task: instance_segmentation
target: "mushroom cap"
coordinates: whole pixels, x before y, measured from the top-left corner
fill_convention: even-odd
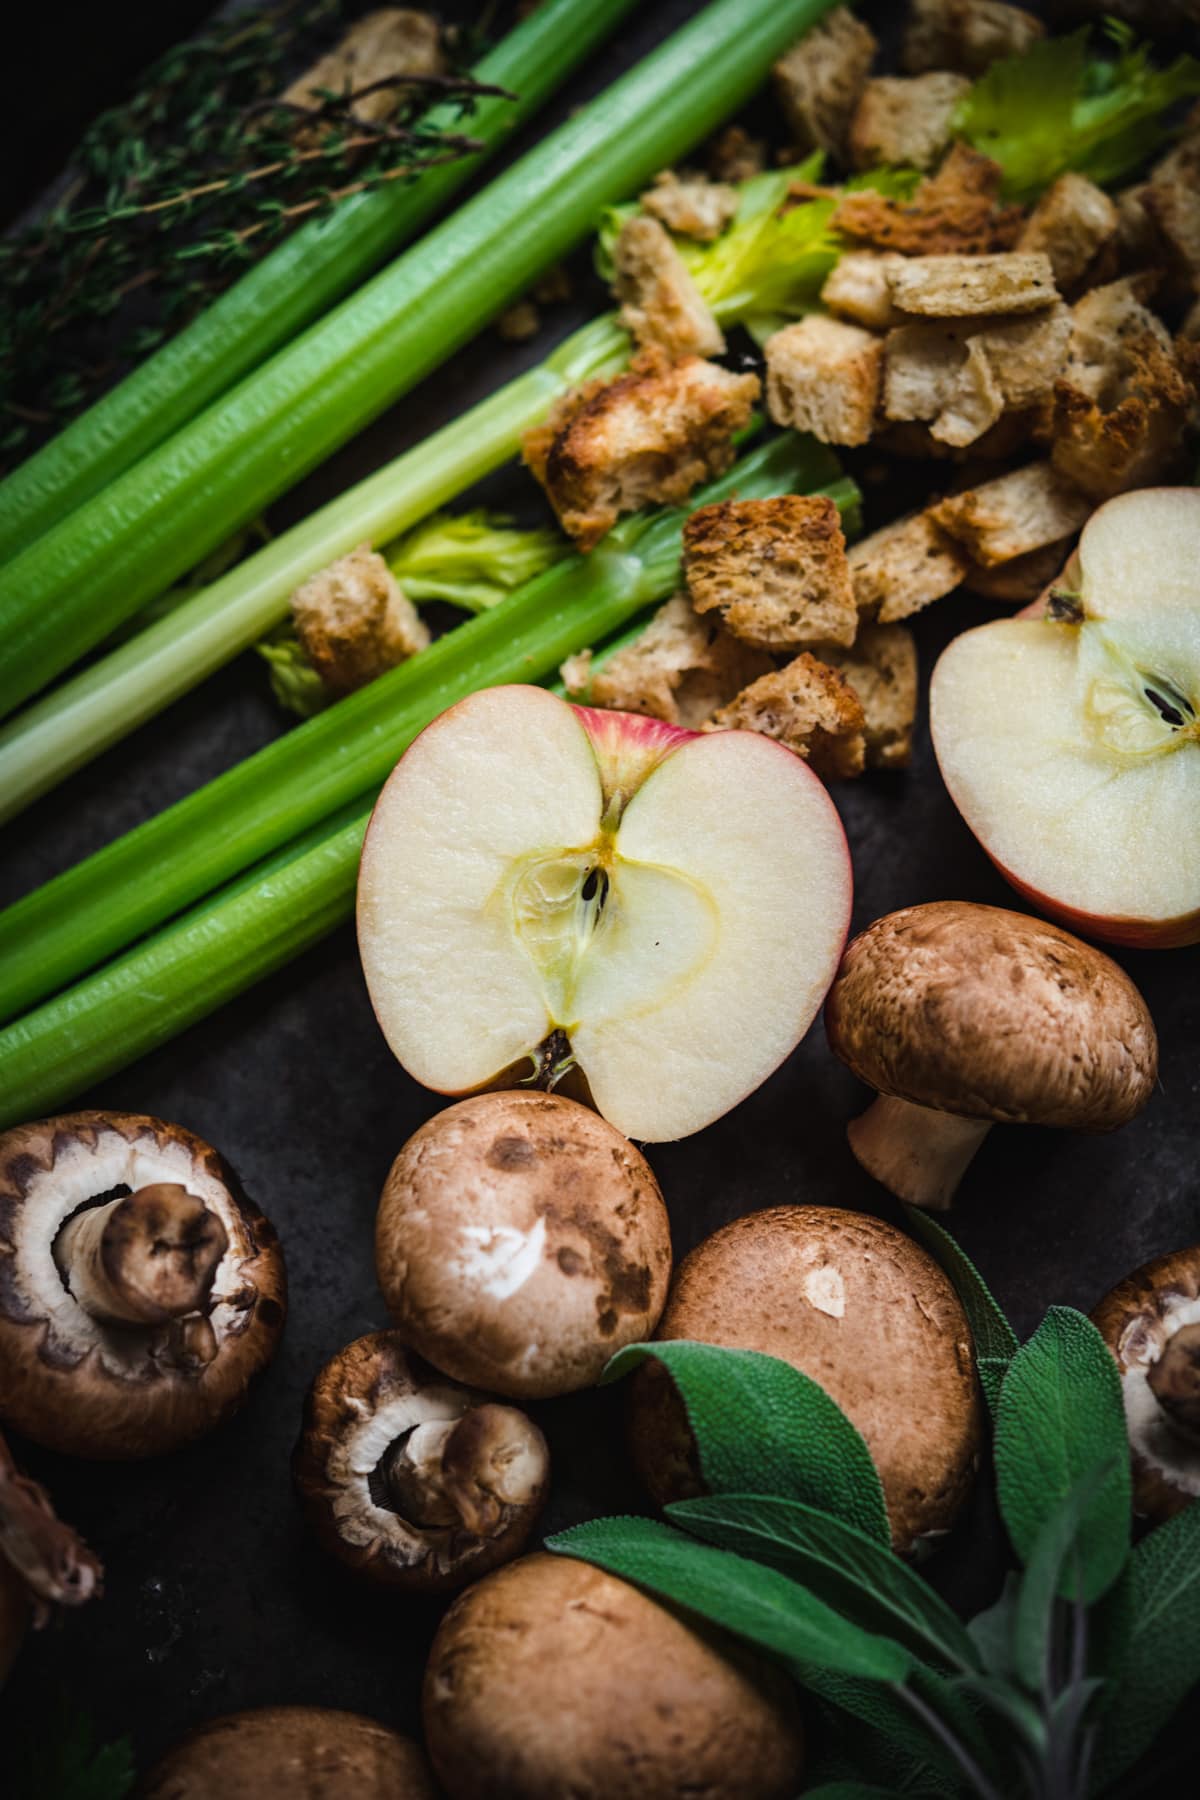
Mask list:
[[[145,1115],[91,1111],[31,1123],[0,1134],[0,1415],[30,1438],[54,1450],[87,1458],[132,1459],[167,1452],[202,1435],[238,1408],[252,1379],[273,1354],[284,1322],[286,1289],[282,1252],[274,1231],[214,1148],[183,1128]],[[182,1184],[219,1216],[229,1239],[213,1280],[210,1317],[217,1353],[205,1364],[173,1349],[168,1329],[105,1326],[77,1303],[60,1276],[52,1249],[62,1223],[90,1201],[158,1183]]]
[[[439,1800],[423,1751],[413,1742],[370,1718],[339,1710],[302,1706],[271,1706],[227,1715],[209,1722],[187,1735],[162,1758],[138,1788],[139,1800],[262,1800],[269,1795],[303,1794],[306,1800],[419,1800]]]
[[[783,1359],[816,1380],[845,1412],[864,1438],[880,1473],[895,1546],[908,1551],[919,1538],[947,1531],[969,1491],[979,1456],[983,1424],[970,1328],[951,1283],[929,1255],[901,1231],[871,1216],[834,1208],[783,1205],[737,1219],[700,1244],[679,1267],[657,1336],[757,1351]],[[704,1493],[690,1429],[675,1389],[661,1365],[650,1363],[639,1370],[632,1388],[631,1447],[641,1475],[658,1505]]]
[[[664,1304],[672,1264],[668,1217],[655,1177],[641,1153],[597,1113],[559,1095],[520,1090],[484,1093],[451,1106],[430,1119],[404,1146],[390,1171],[380,1203],[376,1231],[376,1266],[387,1306],[406,1341],[434,1366],[461,1381],[510,1397],[547,1397],[591,1385],[617,1349],[651,1334]]]
[[[358,1572],[388,1586],[428,1592],[458,1588],[519,1553],[530,1535],[547,1494],[550,1457],[541,1431],[524,1415],[490,1405],[486,1398],[446,1379],[407,1355],[399,1331],[380,1331],[357,1339],[322,1368],[309,1394],[301,1437],[293,1460],[293,1476],[308,1521],[326,1550]],[[514,1503],[498,1507],[493,1530],[482,1538],[462,1525],[426,1525],[407,1519],[386,1504],[380,1466],[390,1446],[414,1430],[433,1422],[490,1419],[503,1412],[512,1464],[507,1472]]]
[[[779,1672],[721,1635],[699,1628],[615,1576],[573,1559],[537,1553],[496,1572],[458,1598],[442,1621],[431,1651],[422,1694],[426,1741],[436,1773],[455,1800],[484,1800],[500,1794],[536,1800],[676,1800],[683,1794],[703,1795],[705,1800],[791,1800],[800,1783],[804,1746],[790,1685]]]
[[[1148,1101],[1157,1076],[1157,1041],[1152,1019],[1136,986],[1110,958],[1050,923],[1011,911],[964,902],[936,902],[900,910],[877,920],[850,943],[826,1003],[825,1022],[830,1046],[860,1079],[880,1093],[965,1117],[1103,1131],[1126,1124]]]
[[[1174,1429],[1152,1392],[1147,1377],[1177,1330],[1200,1321],[1200,1244],[1153,1259],[1119,1282],[1097,1305],[1090,1316],[1115,1357],[1120,1372],[1132,1460],[1135,1511],[1157,1523],[1178,1513],[1200,1494],[1200,1442]]]

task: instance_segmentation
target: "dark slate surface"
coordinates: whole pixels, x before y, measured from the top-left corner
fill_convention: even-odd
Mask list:
[[[101,1740],[131,1731],[143,1764],[192,1724],[232,1708],[274,1702],[340,1704],[416,1730],[420,1671],[440,1607],[363,1593],[307,1543],[290,1492],[288,1464],[305,1388],[320,1364],[349,1339],[386,1322],[371,1263],[372,1216],[387,1167],[406,1137],[441,1104],[402,1075],[385,1047],[366,1000],[349,927],[167,1048],[78,1098],[80,1104],[148,1111],[182,1122],[220,1147],[279,1229],[287,1253],[292,1309],[280,1353],[239,1419],[204,1443],[171,1458],[138,1466],[81,1465],[17,1442],[17,1450],[106,1562],[105,1601],[31,1639],[0,1703],[0,1733],[7,1748],[52,1728],[64,1709],[89,1709]],[[996,1129],[969,1175],[951,1223],[1022,1333],[1055,1301],[1087,1308],[1134,1264],[1198,1237],[1195,1156],[1200,1113],[1200,949],[1119,956],[1149,1000],[1162,1040],[1161,1087],[1144,1115],[1116,1137],[1086,1138],[1030,1128]],[[740,1109],[695,1139],[649,1152],[669,1202],[677,1255],[733,1216],[781,1201],[855,1207],[893,1217],[896,1209],[852,1161],[842,1134],[866,1095],[827,1051],[819,1024],[784,1069]],[[248,656],[10,826],[0,842],[0,901],[13,898],[254,750],[280,729],[258,661]],[[911,771],[834,788],[855,861],[855,929],[897,906],[944,897],[1017,905],[948,802],[923,728]],[[597,303],[582,289],[576,305],[550,314],[546,336],[514,352],[488,335],[388,415],[275,511],[286,522],[433,428],[530,362]],[[640,1503],[624,1455],[619,1391],[582,1395],[534,1408],[552,1444],[555,1474],[547,1528]],[[984,1604],[999,1581],[999,1541],[985,1493],[931,1566],[931,1576],[962,1607]],[[558,117],[694,9],[683,0],[641,9],[637,26],[563,97]],[[987,616],[983,603],[952,598],[916,623],[924,671],[956,631]],[[882,520],[897,503],[867,483],[868,513]]]

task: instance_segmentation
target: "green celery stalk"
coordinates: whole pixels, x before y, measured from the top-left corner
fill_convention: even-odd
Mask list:
[[[341,807],[375,793],[411,739],[445,708],[474,690],[499,683],[544,681],[574,650],[601,642],[649,603],[670,593],[677,584],[684,508],[634,516],[617,526],[590,556],[571,555],[492,608],[457,627],[410,661],[320,714],[189,796],[0,913],[0,1019],[12,1019]],[[696,503],[734,496],[757,497],[820,486],[839,477],[836,460],[822,447],[791,433],[755,450],[699,496]],[[10,1078],[0,1051],[0,1090]]]
[[[826,10],[830,0],[713,0],[692,21],[354,295],[0,571],[0,717],[39,689],[446,359],[585,234],[602,206],[630,191],[701,138],[741,103],[765,75],[775,55]]]
[[[423,228],[632,10],[633,0],[546,0],[471,70],[478,82],[508,88],[516,98],[480,97],[465,122],[455,102],[439,105],[422,122],[429,130],[466,131],[484,146],[481,151],[425,171],[408,184],[395,184],[350,198],[298,229],[177,335],[0,484],[0,563],[17,553],[136,463],[347,294]]]

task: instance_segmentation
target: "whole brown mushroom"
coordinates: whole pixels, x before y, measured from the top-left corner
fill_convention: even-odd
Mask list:
[[[137,1800],[266,1800],[266,1796],[304,1796],[304,1800],[438,1800],[438,1793],[423,1753],[415,1743],[371,1719],[343,1711],[307,1706],[274,1706],[227,1715],[199,1727],[171,1749],[137,1787]]]
[[[1135,1511],[1157,1524],[1173,1516],[1200,1496],[1200,1244],[1150,1260],[1119,1283],[1094,1309],[1092,1319],[1110,1347],[1120,1370],[1132,1461]]]
[[[451,1800],[665,1800],[792,1800],[801,1782],[803,1741],[790,1685],[782,1671],[760,1661],[732,1640],[693,1624],[620,1579],[573,1559],[538,1553],[496,1572],[461,1595],[442,1621],[431,1651],[423,1688],[423,1714],[430,1759]]]
[[[671,1264],[669,1225],[660,1190],[646,1160],[630,1142],[589,1108],[557,1095],[534,1090],[485,1093],[452,1105],[429,1120],[404,1146],[391,1169],[381,1198],[376,1227],[376,1267],[388,1309],[406,1342],[435,1367],[463,1382],[506,1396],[527,1399],[563,1394],[594,1383],[615,1351],[650,1334],[664,1305]]]
[[[824,1388],[863,1435],[881,1477],[895,1548],[907,1552],[948,1530],[970,1489],[980,1450],[982,1418],[969,1325],[952,1285],[932,1258],[906,1235],[874,1217],[833,1208],[781,1206],[737,1219],[700,1244],[679,1266],[657,1337],[683,1339],[774,1355],[800,1369]],[[675,1389],[662,1366],[651,1361],[638,1371],[631,1390],[631,1446],[638,1469],[657,1505],[704,1493],[690,1428]]]
[[[55,1607],[76,1607],[102,1593],[102,1566],[74,1531],[58,1519],[44,1488],[18,1470],[4,1440],[0,1435],[0,1686],[5,1680],[20,1649],[28,1625],[44,1626]]]
[[[361,1337],[333,1358],[318,1374],[308,1399],[302,1433],[293,1462],[294,1478],[308,1521],[327,1551],[360,1573],[386,1586],[433,1593],[461,1586],[521,1551],[532,1532],[548,1491],[549,1455],[542,1433],[525,1414],[451,1382],[406,1353],[399,1332],[383,1331]]]
[[[0,1138],[0,1414],[35,1441],[71,1455],[129,1460],[169,1451],[202,1435],[237,1409],[251,1380],[274,1352],[284,1320],[286,1278],[276,1234],[216,1151],[184,1128],[139,1114],[84,1112],[17,1127]]]
[[[889,1191],[914,1205],[944,1210],[993,1122],[1030,1123],[1091,1132],[1111,1131],[1132,1119],[1151,1097],[1157,1074],[1157,1041],[1152,1019],[1136,986],[1110,958],[1056,926],[1023,914],[964,902],[939,902],[903,909],[878,920],[850,943],[826,1003],[826,1031],[831,1048],[879,1097],[848,1129],[849,1145],[860,1164]]]

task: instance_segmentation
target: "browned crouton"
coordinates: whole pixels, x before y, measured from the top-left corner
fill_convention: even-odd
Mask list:
[[[402,75],[439,75],[447,72],[439,21],[431,14],[407,8],[386,7],[370,12],[353,23],[330,51],[290,84],[281,98],[292,105],[314,108],[321,103],[321,90],[347,94]],[[391,84],[381,86],[353,101],[353,115],[378,124],[395,112],[403,89]]]
[[[1033,14],[998,0],[912,0],[901,53],[902,66],[912,74],[932,69],[951,69],[979,76],[994,61],[1020,54],[1044,34],[1045,26]]]
[[[683,569],[691,598],[698,613],[719,612],[727,629],[742,640],[764,650],[785,651],[816,642],[852,643],[858,622],[838,509],[827,496],[787,496],[762,500],[725,502],[698,508],[686,522],[683,535]]]
[[[879,399],[884,349],[883,340],[854,325],[812,314],[772,335],[766,345],[768,409],[774,422],[811,432],[824,442],[845,445],[865,444],[871,434]]]
[[[981,342],[946,323],[930,323],[900,327],[887,334],[883,408],[888,420],[926,421],[933,436],[951,445],[963,447],[981,436],[1002,415],[1004,398]]]
[[[933,521],[965,548],[972,561],[988,568],[1056,543],[1080,529],[1093,508],[1088,498],[1044,460],[1019,469],[975,488],[947,497],[929,509]]]
[[[1050,544],[989,568],[971,563],[961,583],[968,592],[999,603],[1024,604],[1036,598],[1048,584],[1058,576],[1068,558],[1074,539],[1065,538],[1059,542]]]
[[[834,669],[806,651],[780,670],[761,676],[716,713],[707,729],[747,729],[774,738],[803,758],[824,778],[859,775],[865,764],[865,709],[850,684]]]
[[[852,648],[823,647],[820,656],[840,673],[853,689],[864,711],[865,762],[868,768],[905,767],[911,759],[912,739],[918,696],[918,667],[915,641],[910,630],[902,624],[876,624],[863,626]]]
[[[953,145],[936,173],[921,182],[911,199],[902,202],[868,189],[845,194],[834,215],[834,226],[856,240],[909,255],[959,252],[969,254],[1010,249],[1020,231],[1024,212],[1019,206],[1000,203],[1003,170],[996,163],[961,142]]]
[[[1042,253],[1026,254],[1010,252],[974,256],[930,255],[902,259],[889,268],[888,280],[893,302],[904,313],[939,318],[987,315],[1009,315],[1033,312],[1053,304],[1058,298],[1049,258]]]
[[[969,562],[964,552],[935,524],[927,511],[908,515],[886,526],[851,547],[848,558],[856,603],[862,615],[886,624],[906,618],[957,588]]]
[[[590,383],[558,403],[546,423],[525,434],[522,445],[524,460],[544,488],[564,528],[585,551],[594,547],[621,514],[651,504],[679,504],[702,481],[723,472],[733,460],[733,436],[746,425],[761,388],[754,374],[737,374],[692,355],[671,365],[661,353],[642,352],[625,375]]]
[[[714,240],[732,220],[738,210],[739,198],[736,188],[726,183],[717,183],[696,172],[686,172],[682,176],[669,169],[657,175],[651,188],[640,196],[641,208],[673,232],[706,241]]]
[[[724,350],[724,338],[665,227],[655,219],[638,214],[625,222],[614,249],[614,294],[622,303],[620,321],[642,347],[658,345],[671,357],[718,354]]]
[[[766,147],[763,141],[752,137],[741,125],[733,124],[724,128],[710,144],[706,157],[706,163],[710,174],[716,182],[736,184],[750,179],[766,168]]]
[[[1143,204],[1154,223],[1172,258],[1194,287],[1200,289],[1200,167],[1187,181],[1151,182],[1144,191]]]
[[[291,595],[294,629],[306,656],[332,694],[343,695],[355,690],[427,647],[431,634],[401,589],[383,557],[364,544],[309,579]]]
[[[646,714],[689,729],[697,729],[746,685],[773,668],[771,658],[727,635],[716,620],[699,618],[687,596],[678,594],[660,608],[639,638],[593,672],[589,652],[587,666],[574,657],[561,671],[569,696],[605,708]]]
[[[889,275],[891,268],[905,260],[895,253],[863,250],[843,252],[822,287],[820,297],[823,303],[833,313],[867,328],[885,329],[902,321],[891,298]]]
[[[798,150],[818,149],[843,158],[849,125],[878,45],[873,33],[845,6],[838,6],[803,36],[774,66],[772,79]]]
[[[1102,189],[1079,173],[1069,172],[1061,175],[1039,199],[1021,232],[1017,245],[1019,252],[1043,252],[1050,260],[1055,282],[1060,290],[1072,288],[1084,278],[1100,251],[1115,238],[1118,226],[1117,206]]]
[[[851,121],[848,139],[850,161],[855,168],[866,169],[886,165],[901,165],[926,170],[932,168],[950,142],[955,111],[972,84],[966,77],[943,70],[914,77],[880,77],[866,82]]]

